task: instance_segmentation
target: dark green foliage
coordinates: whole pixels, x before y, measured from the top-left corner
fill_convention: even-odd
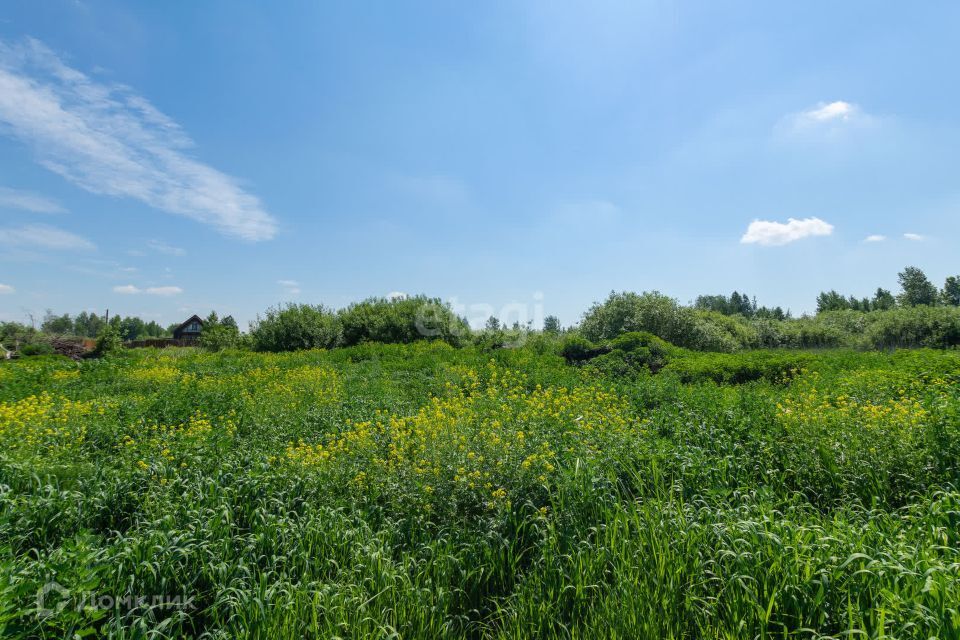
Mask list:
[[[30,356],[51,355],[55,353],[54,348],[47,342],[39,341],[23,345],[19,349],[18,354],[22,356]]]
[[[802,370],[810,361],[810,357],[800,353],[763,351],[752,351],[734,354],[685,352],[682,356],[672,358],[664,368],[664,372],[676,375],[684,383],[711,381],[721,384],[740,384],[760,380],[775,383],[787,381]]]
[[[123,350],[123,340],[119,328],[111,324],[107,324],[102,327],[96,341],[96,345],[93,354],[96,357],[105,357],[119,352]]]
[[[74,329],[74,324],[69,314],[64,314],[60,316],[55,316],[51,310],[47,310],[41,326],[41,330],[46,333],[63,335],[73,333]]]
[[[751,298],[745,293],[734,291],[729,297],[722,294],[698,296],[693,305],[697,310],[711,311],[727,315],[738,315],[748,318],[770,318],[780,320],[784,319],[789,315],[780,307],[770,308],[758,305],[755,297]]]
[[[559,334],[562,329],[559,319],[555,316],[549,315],[544,318],[543,325],[543,333]]]
[[[341,321],[335,313],[321,305],[290,304],[269,309],[252,324],[250,334],[253,347],[258,351],[268,351],[275,352],[311,349],[329,349],[338,346],[342,340],[343,331]]]
[[[441,340],[455,346],[461,345],[470,337],[469,327],[464,320],[456,316],[441,300],[424,296],[393,298],[371,298],[359,303],[355,303],[340,311],[338,315],[343,327],[343,344],[350,346],[367,342],[406,344],[421,340]]]
[[[960,306],[960,276],[950,276],[946,278],[944,286],[941,292],[942,303],[949,306]]]
[[[199,341],[201,347],[209,351],[220,351],[240,346],[241,340],[239,329],[235,320],[229,315],[221,321],[214,310],[204,321]]]
[[[876,311],[883,311],[895,308],[896,304],[896,298],[890,291],[882,288],[878,288],[875,293],[871,301],[871,310]]]
[[[621,376],[630,376],[645,371],[656,373],[666,366],[669,360],[680,351],[669,343],[647,332],[632,332],[621,335],[608,344],[609,351],[591,360],[590,364],[610,375]]]
[[[74,317],[73,324],[73,333],[78,336],[92,338],[96,337],[99,333],[104,323],[103,319],[99,314],[82,311]],[[157,335],[163,335],[162,329]]]
[[[866,332],[866,338],[870,346],[882,349],[912,347],[947,348],[960,345],[960,311],[955,307],[938,307],[916,306],[918,307],[897,309],[874,317]]]
[[[648,332],[678,346],[692,349],[716,351],[732,351],[745,346],[740,340],[749,340],[749,326],[735,319],[716,312],[697,310],[679,305],[674,299],[656,292],[647,292],[640,294],[629,292],[612,292],[605,302],[596,304],[585,314],[579,329],[584,337],[596,343],[613,339],[623,333],[637,331]]]
[[[609,347],[595,345],[589,340],[578,334],[570,334],[561,340],[560,353],[570,365],[587,361],[609,351]]]
[[[938,292],[936,288],[929,280],[922,270],[916,267],[906,267],[898,276],[898,280],[901,287],[901,292],[897,299],[902,306],[916,306],[921,305],[932,306],[938,303]]]

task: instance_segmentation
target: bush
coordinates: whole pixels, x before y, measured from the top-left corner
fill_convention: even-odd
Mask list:
[[[591,365],[611,375],[621,376],[631,376],[643,371],[655,373],[661,370],[678,350],[671,344],[647,332],[632,332],[621,335],[609,343],[609,352],[598,356],[591,361]]]
[[[19,355],[24,356],[30,356],[51,355],[55,353],[55,351],[49,343],[45,342],[33,342],[35,343],[24,344],[19,350]]]
[[[572,334],[565,337],[561,343],[560,354],[564,357],[568,364],[574,364],[587,361],[609,351],[609,348],[601,347],[596,346],[589,340],[580,335]]]
[[[123,343],[119,328],[110,324],[105,324],[98,335],[93,353],[94,357],[104,357],[123,350]]]
[[[691,383],[711,380],[719,384],[739,384],[759,380],[777,383],[788,381],[804,369],[809,361],[809,355],[787,352],[750,351],[734,354],[724,354],[718,353],[704,354],[688,352],[681,357],[675,358],[664,367],[664,372],[669,372],[678,376],[682,382]]]
[[[883,312],[874,312],[871,324],[866,332],[866,340],[870,346],[882,349],[912,347],[947,348],[960,345],[960,309],[953,307],[932,307],[918,306],[907,308],[901,308]]]
[[[647,292],[640,294],[629,292],[620,293],[612,292],[605,302],[596,304],[586,313],[580,326],[580,330],[584,337],[595,342],[611,340],[624,333],[639,331],[650,333],[675,345],[697,350],[729,352],[750,346],[756,339],[755,334],[743,320],[708,311],[699,311],[679,305],[676,300],[656,292]]]
[[[338,346],[342,340],[342,325],[337,315],[321,305],[289,304],[285,306],[268,309],[262,319],[259,315],[251,328],[250,336],[254,350],[277,352],[320,348],[329,349]]]
[[[368,342],[391,343],[410,343],[420,340],[441,340],[455,346],[461,346],[471,333],[466,322],[454,314],[448,306],[438,299],[423,296],[395,299],[373,298],[354,304],[340,311],[339,318],[343,328],[343,343],[347,346]]]
[[[230,323],[223,323],[209,319],[204,322],[199,341],[200,348],[210,351],[221,351],[225,349],[236,348],[241,344],[241,338],[238,327],[234,324]]]

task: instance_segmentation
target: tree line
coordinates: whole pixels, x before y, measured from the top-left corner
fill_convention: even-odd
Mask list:
[[[817,312],[852,310],[865,312],[890,310],[897,307],[936,306],[960,306],[960,276],[950,276],[946,278],[943,287],[939,290],[920,268],[909,266],[897,275],[901,291],[896,295],[884,288],[877,288],[872,297],[858,298],[854,296],[845,296],[834,290],[822,292],[817,296]]]

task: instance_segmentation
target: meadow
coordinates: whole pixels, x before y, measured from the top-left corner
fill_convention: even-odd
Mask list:
[[[519,348],[495,349],[430,342],[401,345],[372,344],[279,354],[185,349],[135,350],[78,363],[54,356],[0,364],[0,637],[221,638],[960,638],[960,351],[950,350],[688,353],[662,366],[637,366],[626,350],[571,364],[549,340],[532,340]]]

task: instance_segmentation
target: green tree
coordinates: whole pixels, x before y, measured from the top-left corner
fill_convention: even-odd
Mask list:
[[[817,313],[821,313],[827,311],[845,310],[850,308],[850,301],[841,294],[833,289],[828,292],[821,292],[817,298]]]
[[[81,311],[74,319],[74,330],[77,335],[90,338],[95,338],[99,333],[104,324],[103,319],[98,314],[85,311]]]
[[[871,309],[875,311],[883,311],[893,309],[896,305],[896,299],[890,291],[882,288],[877,288],[877,289],[871,301]]]
[[[292,304],[268,309],[262,318],[258,315],[256,320],[251,326],[251,336],[254,348],[259,351],[277,352],[321,348],[329,349],[341,345],[343,333],[342,323],[336,313],[320,305]]]
[[[496,316],[491,315],[486,321],[485,325],[485,329],[489,331],[496,331],[501,329],[501,324],[499,320]]]
[[[942,300],[945,305],[954,306],[960,306],[960,276],[950,276],[946,278],[941,295]]]
[[[558,334],[561,332],[561,325],[557,316],[549,315],[544,318],[543,325],[543,333]]]
[[[41,330],[46,333],[53,334],[70,334],[74,333],[74,324],[69,314],[65,314],[58,316],[53,314],[52,310],[48,309],[41,325]]]
[[[102,357],[122,351],[123,347],[123,343],[119,327],[119,322],[115,324],[112,322],[103,326],[97,338],[94,354],[98,357]]]
[[[120,322],[119,328],[122,339],[126,341],[136,340],[145,334],[145,324],[143,320],[138,317],[124,317]]]
[[[922,305],[933,306],[937,304],[938,292],[936,288],[921,269],[912,266],[906,268],[897,275],[901,288],[901,292],[898,297],[899,303],[904,306],[917,306]]]
[[[339,312],[338,316],[342,324],[344,345],[350,346],[366,342],[395,343],[408,343],[420,340],[441,340],[457,347],[470,337],[469,326],[439,299],[419,295],[411,297],[387,299],[383,298],[372,298],[353,304]]]
[[[225,349],[238,347],[240,341],[240,334],[237,324],[231,315],[220,320],[214,310],[203,323],[199,341],[200,347],[210,351],[220,351]]]

